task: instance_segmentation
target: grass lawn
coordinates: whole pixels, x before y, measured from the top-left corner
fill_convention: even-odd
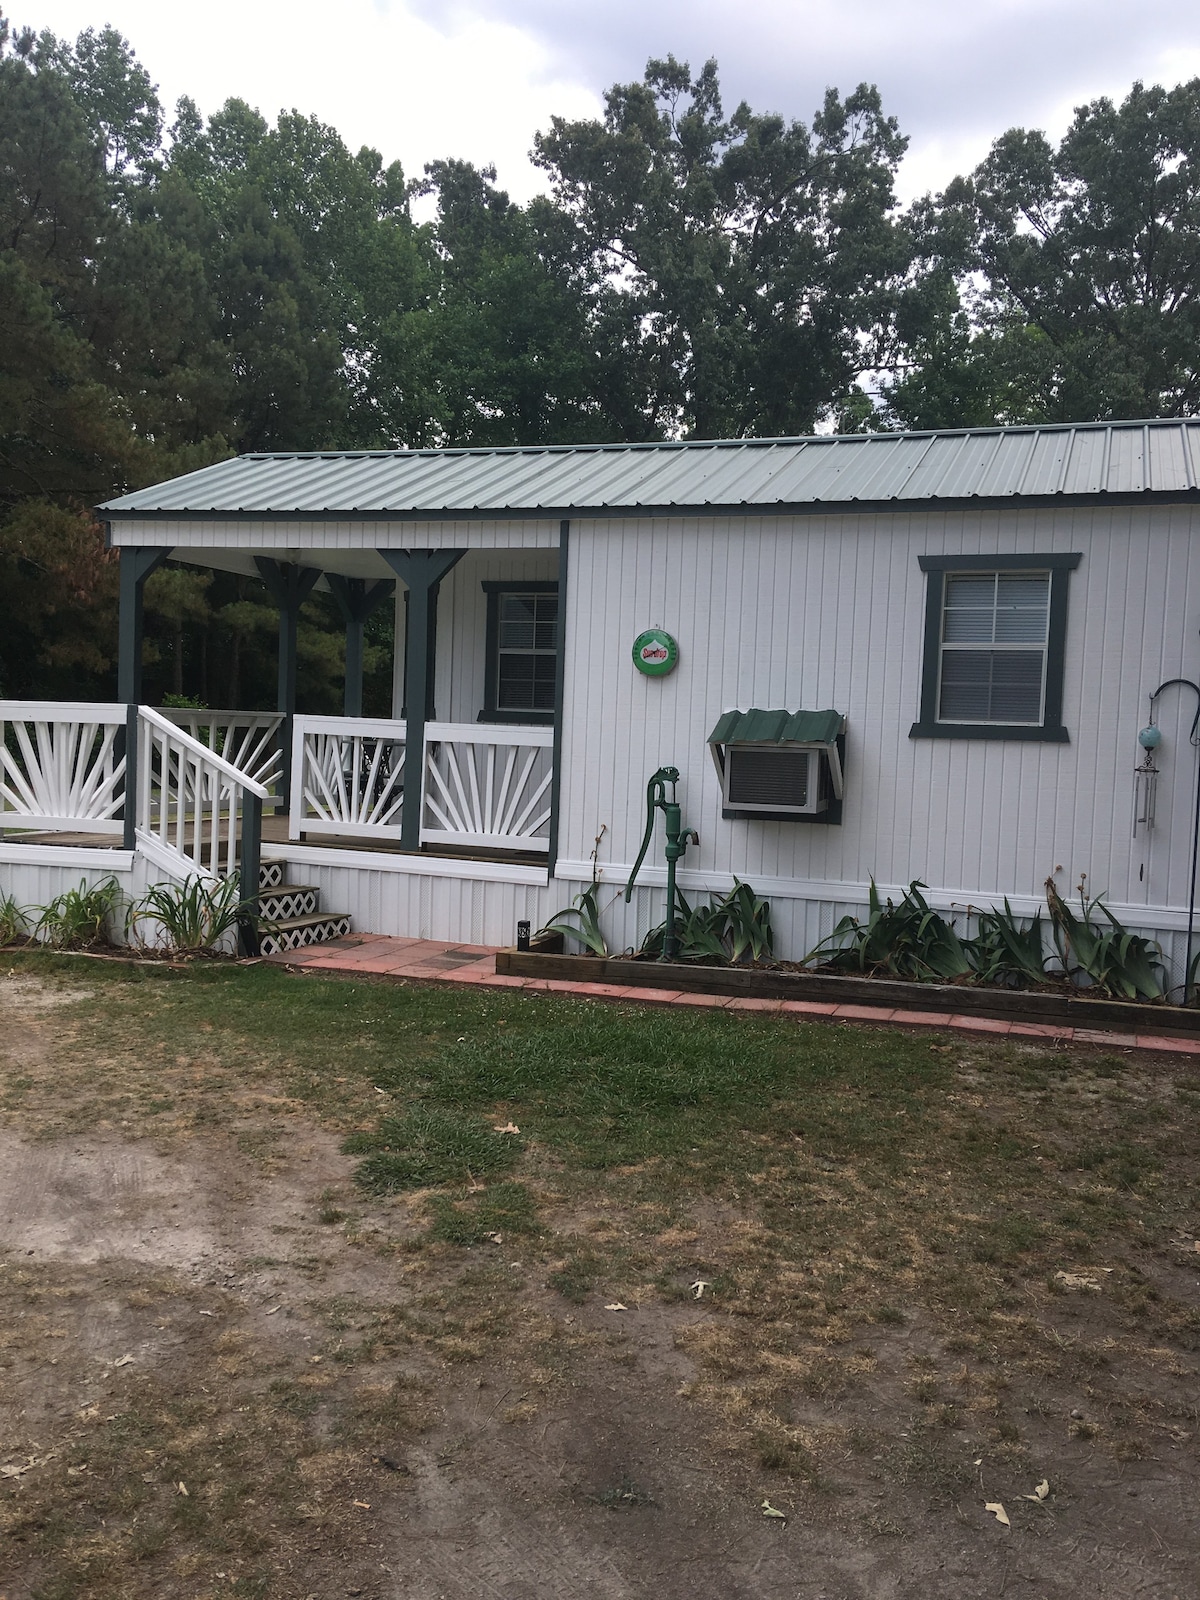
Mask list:
[[[1186,1061],[717,1013],[600,1005],[551,997],[291,977],[272,967],[136,968],[34,954],[8,955],[0,989],[0,1130],[23,1162],[64,1161],[24,1233],[23,1183],[13,1182],[0,1273],[0,1597],[49,1600],[161,1595],[787,1594],[910,1595],[1030,1593],[1107,1595],[1195,1593],[1197,1536],[1168,1512],[1196,1493],[1200,1074]],[[85,1176],[128,1162],[153,1198],[113,1244],[90,1247],[72,1218],[72,1162],[101,1234],[122,1193]],[[453,1555],[434,1537],[465,1488],[482,1531]],[[483,1553],[509,1542],[532,1588],[500,1587]],[[651,1573],[645,1551],[675,1556]]]

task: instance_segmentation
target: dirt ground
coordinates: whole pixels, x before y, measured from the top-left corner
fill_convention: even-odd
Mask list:
[[[225,1084],[227,1115],[179,1121],[120,1101],[84,1123],[54,1111],[73,1061],[103,1045],[88,1034],[86,988],[21,974],[0,978],[0,1076],[25,1086],[0,1127],[0,1600],[252,1595],[291,1600],[530,1600],[534,1597],[857,1600],[989,1597],[1188,1600],[1200,1593],[1196,1427],[1197,1339],[1166,1338],[1130,1356],[1127,1327],[1109,1307],[1104,1267],[1066,1288],[1044,1344],[1070,1342],[1090,1369],[1068,1384],[1054,1361],[1021,1386],[1013,1423],[995,1424],[1004,1371],[916,1310],[859,1327],[831,1353],[827,1385],[809,1377],[775,1405],[783,1431],[822,1442],[820,1472],[805,1476],[735,1447],[727,1424],[741,1402],[736,1313],[688,1280],[751,1223],[736,1205],[712,1203],[649,1242],[661,1290],[647,1289],[645,1272],[570,1299],[551,1285],[554,1263],[582,1238],[604,1237],[604,1214],[573,1203],[553,1214],[550,1243],[503,1235],[471,1249],[424,1243],[420,1195],[372,1201],[356,1191],[340,1137],[261,1072]],[[1200,1306],[1200,1245],[1183,1238],[1174,1254],[1141,1263],[1151,1294]],[[167,1093],[179,1109],[204,1070],[183,1056]],[[1136,1447],[1119,1447],[1129,1392],[1141,1395]]]

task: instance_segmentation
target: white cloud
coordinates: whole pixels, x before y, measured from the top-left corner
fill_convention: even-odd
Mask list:
[[[550,47],[513,24],[466,12],[443,29],[413,14],[403,4],[377,5],[368,0],[343,0],[336,10],[307,0],[211,1],[203,8],[162,5],[151,0],[107,0],[101,13],[92,0],[41,0],[34,14],[17,13],[14,20],[72,38],[85,28],[111,24],[127,37],[169,107],[185,92],[208,114],[236,95],[273,119],[281,109],[298,109],[335,126],[352,149],[366,144],[403,163],[407,176],[420,176],[424,163],[448,155],[498,167],[499,181],[521,200],[545,186],[527,159],[536,129],[547,125],[552,114],[586,116],[598,113],[601,98],[582,83],[559,76]]]
[[[829,83],[847,91],[863,80],[879,84],[885,107],[912,141],[899,184],[904,198],[937,188],[981,159],[994,137],[1013,125],[1040,127],[1060,137],[1075,105],[1104,94],[1121,99],[1134,78],[1172,83],[1200,74],[1200,8],[1189,0],[1036,0],[908,0],[758,0],[752,8],[721,0],[385,0],[347,0],[335,11],[306,0],[216,0],[196,11],[151,0],[82,0],[29,0],[35,11],[14,19],[68,35],[109,21],[128,37],[169,103],[186,91],[209,112],[233,94],[271,115],[293,106],[335,125],[352,147],[368,143],[418,177],[425,162],[450,155],[497,165],[500,181],[519,200],[545,186],[527,159],[533,136],[555,114],[571,117],[598,115],[606,86],[640,77],[647,57],[671,52],[697,66],[711,54],[718,58],[727,107],[745,97],[755,109],[809,119]]]

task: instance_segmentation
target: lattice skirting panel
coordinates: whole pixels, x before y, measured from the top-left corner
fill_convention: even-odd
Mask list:
[[[319,910],[320,892],[316,887],[293,887],[265,891],[260,896],[260,913],[266,921],[276,921],[315,914]]]
[[[314,923],[298,928],[271,930],[264,930],[260,938],[260,949],[262,954],[279,954],[303,948],[341,937],[350,932],[350,917],[346,915],[332,915]]]

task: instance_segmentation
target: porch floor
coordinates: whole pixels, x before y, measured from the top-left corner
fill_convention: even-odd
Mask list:
[[[1015,1022],[968,1015],[898,1011],[892,1007],[729,997],[646,988],[501,975],[494,970],[497,947],[363,934],[353,935],[301,950],[261,958],[282,967],[310,972],[439,983],[455,983],[654,1005],[787,1015],[798,1019],[872,1023],[1039,1040],[1044,1044],[1070,1042],[1200,1057],[1200,1040]]]
[[[262,844],[276,847],[289,847],[293,849],[308,847],[372,853],[404,853],[398,841],[391,838],[377,839],[326,834],[312,835],[302,834],[300,841],[289,840],[287,816],[267,814],[262,819]],[[121,834],[56,831],[25,832],[5,830],[5,842],[57,847],[120,850],[123,846]],[[537,852],[436,847],[425,845],[420,852],[423,856],[463,860],[500,861],[525,865],[545,866],[547,857]]]

